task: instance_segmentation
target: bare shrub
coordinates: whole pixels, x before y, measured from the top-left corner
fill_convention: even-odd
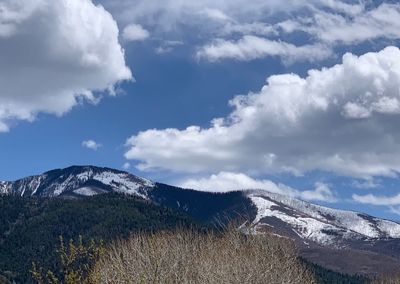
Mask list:
[[[400,273],[398,273],[397,276],[384,276],[371,282],[371,284],[400,284]]]
[[[95,283],[205,283],[238,283],[242,284],[249,283],[268,283],[272,284],[285,283],[295,284],[300,283],[316,283],[312,275],[299,261],[292,243],[281,238],[265,235],[246,235],[233,229],[222,234],[208,233],[201,233],[189,230],[180,230],[173,232],[166,232],[151,234],[137,234],[132,236],[127,240],[120,240],[114,243],[95,265],[90,280]]]

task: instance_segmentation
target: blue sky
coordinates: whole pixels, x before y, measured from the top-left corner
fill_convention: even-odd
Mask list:
[[[205,190],[219,191],[255,187],[282,193],[332,207],[363,211],[376,216],[399,220],[400,203],[399,178],[400,138],[397,132],[400,119],[400,51],[397,47],[400,39],[400,5],[393,1],[263,1],[246,2],[241,0],[227,1],[169,1],[119,0],[39,2],[33,4],[26,0],[4,2],[5,12],[0,15],[0,95],[0,180],[13,180],[52,169],[78,164],[89,164],[124,169],[138,175],[162,182]]]

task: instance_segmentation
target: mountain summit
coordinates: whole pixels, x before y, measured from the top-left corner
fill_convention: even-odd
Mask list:
[[[90,196],[103,193],[116,192],[125,193],[145,197],[145,189],[154,187],[154,183],[143,178],[137,177],[126,172],[120,171],[114,169],[91,166],[73,166],[63,169],[58,169],[49,171],[39,175],[23,178],[14,182],[0,182],[0,192],[6,194],[16,194],[22,196],[57,197],[76,196]]]

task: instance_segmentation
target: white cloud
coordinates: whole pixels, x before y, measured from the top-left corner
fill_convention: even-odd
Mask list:
[[[334,11],[337,13],[341,13],[349,15],[356,15],[362,13],[365,9],[364,1],[363,0],[359,1],[358,0],[347,3],[343,1],[335,0],[320,0],[319,3],[320,6],[332,9]],[[306,2],[312,3],[314,1],[303,1]]]
[[[244,23],[232,22],[228,22],[223,28],[220,34],[226,36],[232,34],[255,35],[266,36],[275,35],[279,35],[278,30],[276,26],[265,23],[259,22]]]
[[[103,146],[99,143],[93,140],[86,140],[82,142],[82,146],[89,149],[96,151]]]
[[[127,162],[123,164],[122,169],[127,170],[129,170],[131,166],[132,165],[128,162]]]
[[[156,49],[155,47],[155,52],[158,54],[165,54],[170,52],[174,50],[175,48],[184,44],[182,41],[174,40],[165,40],[167,41],[163,41]]]
[[[220,10],[207,8],[203,10],[202,9],[201,14],[203,14],[210,19],[217,21],[225,22],[227,21],[231,21],[232,19],[223,12]]]
[[[295,29],[300,29],[313,35],[323,42],[349,44],[358,43],[379,38],[396,39],[400,39],[400,4],[391,4],[383,3],[380,6],[351,15],[347,15],[318,11],[314,14],[312,19],[307,19],[306,22],[298,22]]]
[[[238,60],[247,61],[262,58],[269,56],[274,56],[281,57],[283,61],[290,63],[293,61],[317,61],[328,57],[332,55],[331,50],[325,46],[319,45],[312,45],[296,46],[292,44],[284,42],[271,40],[254,36],[250,36],[248,35],[237,41],[218,40],[214,43],[203,47],[197,52],[197,58],[204,58],[213,61],[230,58]]]
[[[378,205],[391,206],[396,205],[400,205],[400,194],[393,196],[377,196],[372,194],[362,195],[353,194],[353,199],[357,202],[365,204]]]
[[[142,41],[146,39],[150,36],[149,32],[146,30],[140,25],[134,24],[130,24],[123,29],[122,35],[125,41]]]
[[[131,72],[125,64],[124,53],[118,41],[118,27],[111,15],[102,6],[95,6],[90,0],[76,0],[60,1],[40,0],[36,1],[24,0],[4,0],[0,4],[0,131],[7,131],[13,121],[18,120],[32,121],[40,112],[61,115],[67,112],[78,103],[84,100],[95,102],[99,100],[93,95],[93,91],[111,90],[115,84],[122,80],[128,80],[132,78]]]
[[[337,202],[337,199],[335,195],[331,190],[327,184],[321,182],[317,182],[315,185],[315,190],[297,191],[298,193],[299,198],[303,199],[304,200],[316,201],[333,202]]]
[[[282,184],[277,184],[269,180],[261,179],[254,179],[242,173],[220,172],[219,174],[215,174],[208,177],[196,179],[189,179],[182,181],[178,184],[179,187],[194,189],[202,191],[219,192],[226,192],[238,190],[243,190],[262,189],[273,193],[277,193],[309,201],[313,201],[336,202],[337,200],[334,194],[326,184],[322,183],[315,183],[315,190],[300,191],[284,185]]]
[[[398,102],[400,98],[400,50],[395,47],[389,47],[377,53],[368,53],[360,57],[350,54],[344,55],[342,64],[320,70],[310,70],[306,79],[294,74],[275,75],[268,78],[267,83],[259,93],[251,93],[245,96],[237,96],[230,103],[234,109],[228,117],[213,120],[210,128],[192,126],[182,130],[175,129],[149,130],[141,132],[127,140],[127,145],[131,148],[125,153],[126,158],[140,161],[138,168],[142,170],[165,169],[173,171],[206,173],[223,171],[263,173],[280,172],[288,172],[299,174],[315,170],[322,170],[348,176],[365,178],[373,176],[394,176],[400,171],[400,155],[397,141],[400,141]],[[366,110],[369,115],[360,115],[359,111],[349,111],[348,103],[354,104]]]
[[[358,180],[354,180],[351,184],[353,187],[361,189],[368,189],[377,188],[382,186],[379,180],[376,180],[372,178],[366,178],[368,179]]]
[[[257,180],[250,177],[241,173],[221,172],[215,175],[215,174],[208,177],[195,179],[189,179],[182,181],[177,185],[180,187],[213,192],[225,192],[237,190],[242,190],[261,189],[276,193],[280,190],[276,184],[268,180]]]
[[[384,206],[389,208],[392,213],[400,215],[400,194],[399,194],[392,196],[378,196],[373,194],[361,195],[353,194],[352,197],[354,201],[359,203],[364,204],[379,206]]]

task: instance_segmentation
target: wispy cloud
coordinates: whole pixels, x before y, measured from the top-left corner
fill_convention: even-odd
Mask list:
[[[384,3],[369,10],[364,10],[352,15],[348,15],[337,13],[331,13],[327,11],[316,11],[311,17],[307,18],[292,19],[291,22],[294,23],[290,31],[300,30],[314,36],[317,40],[331,44],[342,44],[349,45],[381,38],[392,39],[400,39],[400,4],[390,4]]]
[[[219,1],[190,1],[168,0],[160,4],[143,0],[130,1],[130,4],[122,0],[102,0],[101,2],[115,14],[118,20],[125,25],[133,21],[144,24],[152,28],[152,32],[159,36],[175,34],[188,38],[196,37],[197,55],[215,62],[222,58],[231,59],[248,60],[270,56],[284,56],[295,54],[290,60],[304,60],[304,53],[311,54],[316,53],[314,60],[321,60],[326,59],[327,46],[334,51],[335,47],[363,43],[378,39],[396,40],[400,38],[400,3],[384,3],[372,5],[366,1],[356,1],[352,2],[337,0],[319,0],[299,1],[295,0],[281,1],[269,1],[255,0],[249,5],[245,0]],[[300,45],[296,38],[287,35],[295,32],[301,32],[307,40]],[[253,42],[248,39],[252,36],[260,37],[264,42],[258,41],[258,46],[250,48]],[[280,45],[278,54],[269,50],[266,46],[271,44]],[[196,30],[195,34],[185,31],[189,27]],[[252,57],[251,53],[258,54]],[[321,46],[321,50],[316,49]]]
[[[127,170],[129,170],[131,168],[131,164],[129,162],[125,162],[122,166],[122,169]]]
[[[212,61],[216,61],[224,59],[234,59],[244,61],[248,61],[256,59],[263,58],[270,56],[275,57],[280,57],[284,63],[289,63],[299,61],[316,61],[327,58],[332,55],[332,51],[324,45],[311,45],[297,46],[286,42],[271,40],[255,36],[248,35],[237,41],[229,41],[220,39],[211,44],[204,46],[198,51],[196,56],[201,59],[203,58]]]
[[[364,204],[379,206],[384,206],[390,209],[391,212],[400,215],[400,194],[399,194],[392,196],[376,195],[372,194],[362,195],[353,194],[352,197],[354,201],[359,203]]]
[[[159,46],[155,48],[155,52],[158,54],[166,54],[172,51],[177,47],[183,45],[184,43],[183,41],[175,40],[164,40],[166,41],[162,41]]]

